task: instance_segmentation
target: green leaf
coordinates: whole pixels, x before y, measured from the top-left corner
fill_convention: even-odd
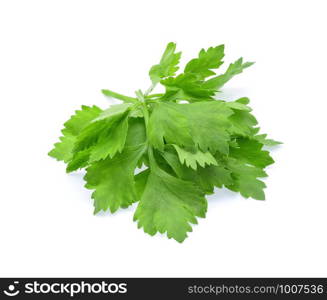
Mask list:
[[[252,136],[254,131],[254,125],[255,127],[258,123],[256,119],[252,114],[247,111],[245,111],[233,108],[233,112],[234,112],[229,118],[231,127],[229,129],[230,134],[234,135],[243,136],[245,137]]]
[[[255,141],[256,140],[260,143],[267,146],[274,146],[282,144],[282,142],[276,141],[272,139],[267,139],[267,134],[262,134],[254,136]]]
[[[149,121],[149,140],[152,145],[159,150],[163,150],[164,146],[164,142],[171,144],[175,144],[182,147],[197,147],[204,152],[209,150],[212,152],[219,151],[223,153],[228,153],[229,145],[228,143],[230,138],[227,130],[229,126],[228,118],[232,114],[232,110],[226,107],[223,103],[216,101],[187,104],[165,103],[157,104],[154,108]]]
[[[197,76],[191,73],[184,73],[174,77],[170,77],[160,82],[166,87],[166,92],[162,99],[169,100],[186,100],[190,102],[203,101],[213,100],[213,97],[216,91],[215,89],[206,88],[203,83],[197,79]]]
[[[91,152],[93,148],[91,147],[78,152],[73,154],[72,159],[68,162],[66,170],[67,174],[68,173],[75,171],[81,168],[87,167],[89,164],[89,160]]]
[[[169,103],[159,103],[155,105],[152,113],[149,120],[148,131],[148,137],[151,144],[155,147],[163,151],[164,149],[165,139],[167,143],[176,144],[183,146],[192,146],[193,142],[191,134],[189,129],[188,120],[179,107],[179,104]]]
[[[93,147],[90,157],[91,162],[100,160],[104,159],[108,156],[112,158],[118,153],[123,150],[127,134],[128,128],[128,117],[126,116],[121,119],[115,123],[107,134],[102,134],[98,140],[98,144]]]
[[[135,188],[138,200],[140,200],[143,194],[148,178],[149,174],[150,174],[150,170],[148,169],[146,169],[134,176],[135,186]]]
[[[86,167],[91,163],[109,157],[114,157],[115,155],[123,150],[128,130],[129,116],[135,109],[135,107],[128,104],[120,104],[111,107],[99,115],[98,118],[94,119],[91,124],[83,130],[76,140],[75,146],[73,149],[73,156],[67,167],[67,172],[77,171],[77,169]],[[133,118],[137,116],[134,114]]]
[[[82,110],[76,110],[74,115],[64,124],[65,128],[62,131],[63,136],[60,138],[60,142],[55,144],[53,149],[49,152],[49,156],[53,157],[60,161],[69,162],[73,155],[73,150],[76,138],[84,128],[102,112],[102,110],[96,106],[88,107],[90,106],[82,106]]]
[[[249,104],[250,100],[250,99],[246,97],[241,97],[243,98],[240,98],[234,101],[245,105]]]
[[[85,166],[90,162],[98,161],[107,157],[113,157],[123,149],[125,143],[128,127],[128,114],[130,110],[130,104],[119,104],[111,107],[102,113],[86,127],[81,132],[77,138],[73,151],[74,155],[67,171],[71,171]],[[82,152],[90,154],[81,156],[78,152]],[[81,160],[82,156],[85,160]],[[71,168],[73,164],[75,168]],[[85,150],[89,149],[89,151]]]
[[[216,74],[211,70],[218,68],[223,63],[222,59],[224,55],[224,45],[209,48],[206,52],[203,48],[199,53],[199,57],[190,61],[186,66],[183,73],[174,78],[175,77],[170,77],[160,82],[166,87],[166,92],[162,99],[169,100],[186,100],[191,102],[212,100],[216,90],[215,88],[209,88],[205,87],[202,80],[207,77]]]
[[[153,84],[154,84],[158,83],[161,79],[170,76],[174,76],[176,71],[179,69],[178,64],[181,56],[181,52],[175,53],[176,48],[176,44],[171,42],[166,46],[165,52],[163,54],[159,64],[152,66],[152,67],[149,72],[149,75],[151,79]]]
[[[203,49],[199,53],[198,58],[193,59],[185,66],[184,73],[190,73],[195,74],[198,80],[202,80],[210,76],[215,75],[215,72],[212,71],[212,69],[217,69],[223,63],[222,59],[224,56],[224,45],[220,45],[216,47],[210,47],[207,51]]]
[[[168,238],[172,238],[181,243],[187,236],[187,232],[193,231],[189,223],[197,224],[196,217],[204,217],[207,209],[207,203],[202,192],[195,185],[190,182],[184,181],[170,175],[159,168],[152,165],[151,171],[148,177],[146,185],[141,199],[134,215],[134,220],[138,222],[138,228],[142,227],[146,233],[153,235],[158,232],[163,233],[167,232]]]
[[[203,152],[199,150],[194,148],[190,148],[187,150],[176,145],[173,145],[177,153],[181,163],[184,164],[188,167],[190,167],[195,170],[197,169],[197,165],[198,163],[201,167],[205,167],[206,163],[208,165],[217,165],[217,162],[210,152]]]
[[[237,140],[238,147],[236,148],[232,147],[230,150],[230,156],[235,158],[241,161],[252,165],[261,168],[263,168],[275,162],[270,156],[268,151],[262,150],[263,144],[262,144],[255,140],[246,138],[241,138]]]
[[[253,110],[252,109],[246,105],[237,101],[234,101],[230,102],[226,102],[226,106],[232,109],[237,110],[249,112]]]
[[[233,181],[231,176],[231,172],[222,164],[206,166],[207,167],[198,167],[196,171],[181,164],[178,157],[174,153],[170,152],[163,152],[162,155],[178,177],[184,180],[194,182],[204,193],[208,194],[212,194],[215,187],[223,188],[221,187],[226,186],[233,184]]]
[[[111,107],[107,109],[100,113],[98,117],[93,120],[93,122],[94,122],[107,119],[121,116],[123,114],[133,106],[131,103],[122,103],[124,104],[120,104],[109,106]]]
[[[216,77],[210,79],[205,82],[203,86],[206,88],[209,88],[218,90],[226,83],[236,75],[242,73],[244,69],[249,67],[255,63],[253,62],[247,62],[243,63],[243,58],[239,58],[238,60],[231,64],[229,66],[225,73]]]
[[[105,211],[109,209],[111,212],[115,212],[119,207],[124,208],[139,200],[135,189],[134,172],[138,161],[145,151],[146,150],[145,137],[145,131],[144,122],[140,119],[130,119],[130,125],[124,151],[113,158],[109,157],[105,159],[91,164],[91,166],[86,169],[87,172],[84,178],[86,182],[86,187],[95,190],[92,195],[94,200],[95,214],[101,210]]]
[[[72,149],[73,149],[76,137],[68,133],[65,134],[65,135],[59,138],[60,142],[54,144],[54,148],[48,153],[48,155],[58,160],[59,161],[63,161],[66,163],[70,161],[72,157]]]
[[[229,158],[227,163],[227,167],[232,173],[232,177],[234,181],[233,185],[228,185],[227,188],[233,191],[240,192],[240,194],[246,198],[252,197],[254,199],[261,200],[265,200],[265,195],[263,190],[266,186],[264,182],[260,181],[258,178],[266,177],[267,175],[262,169],[252,166],[248,165],[247,163],[238,161],[238,160],[233,158]]]

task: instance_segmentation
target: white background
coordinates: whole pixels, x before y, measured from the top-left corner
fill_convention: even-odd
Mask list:
[[[208,1],[169,1],[84,1],[80,0],[30,1],[0,0],[0,66],[1,136],[0,159],[0,276],[327,276],[326,237],[327,214],[326,137],[326,55],[327,51],[326,32],[326,1]],[[64,165],[48,157],[47,153],[59,136],[62,125],[81,104],[96,104],[105,109],[110,103],[100,92],[104,87],[130,95],[138,88],[145,89],[150,85],[147,73],[151,65],[157,63],[165,46],[168,41],[175,41],[183,52],[183,62],[197,55],[199,49],[224,43],[226,47],[226,64],[242,56],[257,63],[225,86],[225,97],[232,99],[247,95],[263,130],[273,138],[284,141],[284,145],[272,152],[277,163],[268,168],[266,201],[246,200],[231,192],[218,190],[215,195],[210,197],[207,218],[200,220],[183,245],[159,235],[151,237],[138,229],[132,219],[135,206],[115,213],[93,216],[91,193],[83,187],[82,172],[67,176]]]

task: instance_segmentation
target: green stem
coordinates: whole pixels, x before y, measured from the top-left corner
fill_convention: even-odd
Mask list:
[[[156,85],[157,84],[152,84],[144,94],[145,98],[146,97],[152,92]]]
[[[149,114],[148,107],[146,102],[145,101],[144,97],[145,95],[140,91],[142,90],[139,90],[135,92],[138,99],[141,104],[141,108],[143,112],[144,119],[146,131],[147,140],[148,142],[148,138],[149,134],[148,132]],[[147,146],[148,151],[148,155],[150,164],[150,168],[155,166],[156,165],[155,158],[154,158],[152,146],[148,144],[148,148]]]
[[[146,103],[143,103],[142,107],[144,118],[146,131],[147,141],[148,144],[147,149],[149,161],[149,165],[150,169],[154,169],[156,166],[156,162],[154,157],[153,150],[152,146],[150,145],[148,141],[149,133],[148,123],[149,121],[149,113],[148,108]]]
[[[148,152],[149,162],[150,168],[155,169],[156,169],[157,165],[154,155],[152,146],[148,146]]]
[[[146,99],[146,103],[157,103],[159,102],[155,99]]]
[[[146,103],[143,103],[142,108],[143,113],[145,122],[146,130],[148,130],[149,114],[149,113]]]
[[[145,101],[144,95],[141,90],[139,90],[135,92],[137,98],[142,105],[141,107],[143,112],[145,123],[146,129],[147,129],[149,117],[149,113],[147,105]]]
[[[160,97],[164,95],[162,93],[158,93],[156,94],[151,94],[147,96],[145,97],[148,98]]]
[[[106,96],[107,96],[124,101],[125,102],[132,103],[136,103],[138,102],[136,98],[131,97],[120,94],[109,90],[102,90],[102,93]]]

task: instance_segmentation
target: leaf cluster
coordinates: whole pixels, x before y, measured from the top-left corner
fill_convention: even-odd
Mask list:
[[[205,217],[207,209],[207,201],[205,196],[213,193],[215,187],[220,188],[225,187],[246,197],[261,200],[265,199],[264,191],[265,185],[261,178],[266,177],[265,167],[274,162],[268,151],[263,149],[265,145],[272,146],[280,143],[270,139],[264,134],[259,134],[258,124],[249,107],[249,99],[245,97],[229,102],[217,99],[216,95],[226,82],[253,64],[239,59],[229,65],[225,72],[217,75],[216,70],[223,64],[224,52],[224,45],[201,50],[197,57],[188,62],[182,72],[176,75],[181,54],[174,43],[169,43],[166,48],[159,63],[153,66],[148,73],[153,85],[145,92],[137,91],[134,98],[108,90],[101,91],[107,96],[122,100],[121,104],[113,105],[104,111],[96,106],[83,106],[65,123],[60,140],[48,154],[67,164],[67,173],[85,168],[86,188],[93,190],[94,212],[110,210],[112,212],[138,202],[133,219],[149,234],[163,233],[179,242],[184,240],[192,229],[191,224],[197,224],[197,217]],[[163,85],[166,92],[159,94],[151,93],[157,84]]]

